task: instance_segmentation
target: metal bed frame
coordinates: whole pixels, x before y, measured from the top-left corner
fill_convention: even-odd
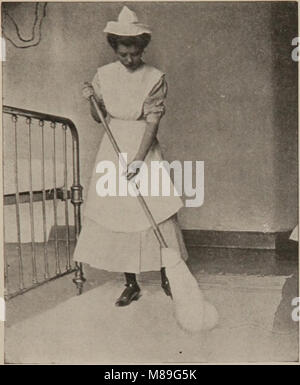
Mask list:
[[[5,296],[7,300],[48,282],[71,273],[75,273],[73,281],[76,285],[77,291],[81,294],[85,280],[81,263],[71,263],[70,242],[70,233],[68,199],[73,204],[74,210],[75,242],[77,241],[81,228],[82,187],[80,184],[79,141],[77,128],[71,120],[63,117],[3,105],[3,113],[11,116],[14,133],[14,146],[15,164],[14,169],[15,193],[4,195],[4,206],[15,205],[16,210],[18,266],[18,290],[10,292],[9,287],[9,271],[8,256],[4,254],[5,270]],[[32,270],[31,285],[24,286],[23,253],[21,239],[20,212],[20,205],[29,203],[31,244],[31,264]],[[18,122],[24,120],[28,129],[28,154],[29,168],[28,172],[30,191],[19,191],[18,172]],[[41,177],[42,189],[38,191],[33,191],[32,174],[32,144],[31,131],[33,122],[37,122],[41,131],[42,165],[42,173]],[[43,244],[43,256],[44,264],[43,279],[38,279],[36,257],[35,224],[33,206],[33,202],[42,202]],[[46,222],[46,204],[49,200],[53,201],[55,260],[55,275],[49,273],[48,244]],[[44,132],[49,126],[52,130],[53,140],[52,156],[53,178],[53,188],[45,189],[45,139]],[[57,204],[59,199],[64,202],[64,212],[65,244],[67,253],[66,257],[67,261],[65,268],[62,269],[58,243]],[[63,186],[57,186],[57,165],[56,132],[58,127],[62,130],[63,142],[63,178],[64,182]],[[72,184],[68,190],[67,134],[67,133],[70,132],[72,140]]]

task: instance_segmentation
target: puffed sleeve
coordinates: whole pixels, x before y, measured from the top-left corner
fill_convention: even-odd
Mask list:
[[[94,77],[91,84],[92,84],[94,90],[94,94],[95,98],[105,117],[107,116],[107,113],[104,101],[102,95],[100,83],[99,79],[98,72],[97,72]],[[96,113],[94,108],[91,108],[91,112],[94,119],[99,122],[98,114]]]
[[[98,101],[103,101],[103,99],[101,89],[98,73],[99,72],[97,72],[94,77],[91,84],[92,84],[93,88],[94,88],[95,96]]]
[[[147,97],[144,102],[143,109],[143,114],[146,121],[151,122],[155,122],[163,116],[165,112],[165,108],[164,101],[167,95],[167,91],[168,89],[166,80],[164,74],[153,88]]]

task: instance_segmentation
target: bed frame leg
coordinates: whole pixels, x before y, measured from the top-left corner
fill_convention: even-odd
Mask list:
[[[75,283],[77,290],[77,295],[81,295],[83,291],[83,287],[86,280],[84,276],[83,271],[82,264],[80,263],[76,263],[76,267],[75,276],[73,279],[74,284]]]

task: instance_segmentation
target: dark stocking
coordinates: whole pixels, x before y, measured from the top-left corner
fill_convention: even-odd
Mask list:
[[[164,267],[160,269],[161,273],[161,281],[163,282],[167,280],[168,279],[166,273],[166,268]]]
[[[171,297],[172,299],[172,294],[168,278],[166,274],[166,270],[164,266],[162,269],[161,267],[161,286],[163,289],[166,295]]]
[[[126,272],[125,271],[124,276],[125,274],[126,284],[131,285],[137,284],[136,278],[136,274],[132,273],[128,273]]]

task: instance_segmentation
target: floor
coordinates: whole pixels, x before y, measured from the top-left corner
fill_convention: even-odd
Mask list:
[[[6,340],[6,363],[62,363],[66,363],[177,362],[273,362],[283,361],[294,362],[298,360],[298,323],[292,320],[291,315],[292,309],[291,302],[294,297],[298,297],[298,279],[297,258],[293,255],[277,255],[272,251],[258,251],[234,249],[192,248],[189,252],[189,268],[197,279],[205,297],[217,307],[220,318],[219,326],[213,331],[192,335],[181,330],[174,316],[174,304],[163,293],[159,284],[159,274],[155,272],[144,273],[139,276],[143,294],[140,300],[123,309],[117,308],[112,304],[123,289],[123,274],[110,273],[86,267],[85,272],[87,279],[83,295],[77,297],[71,275],[63,277],[10,300],[7,305]]]

